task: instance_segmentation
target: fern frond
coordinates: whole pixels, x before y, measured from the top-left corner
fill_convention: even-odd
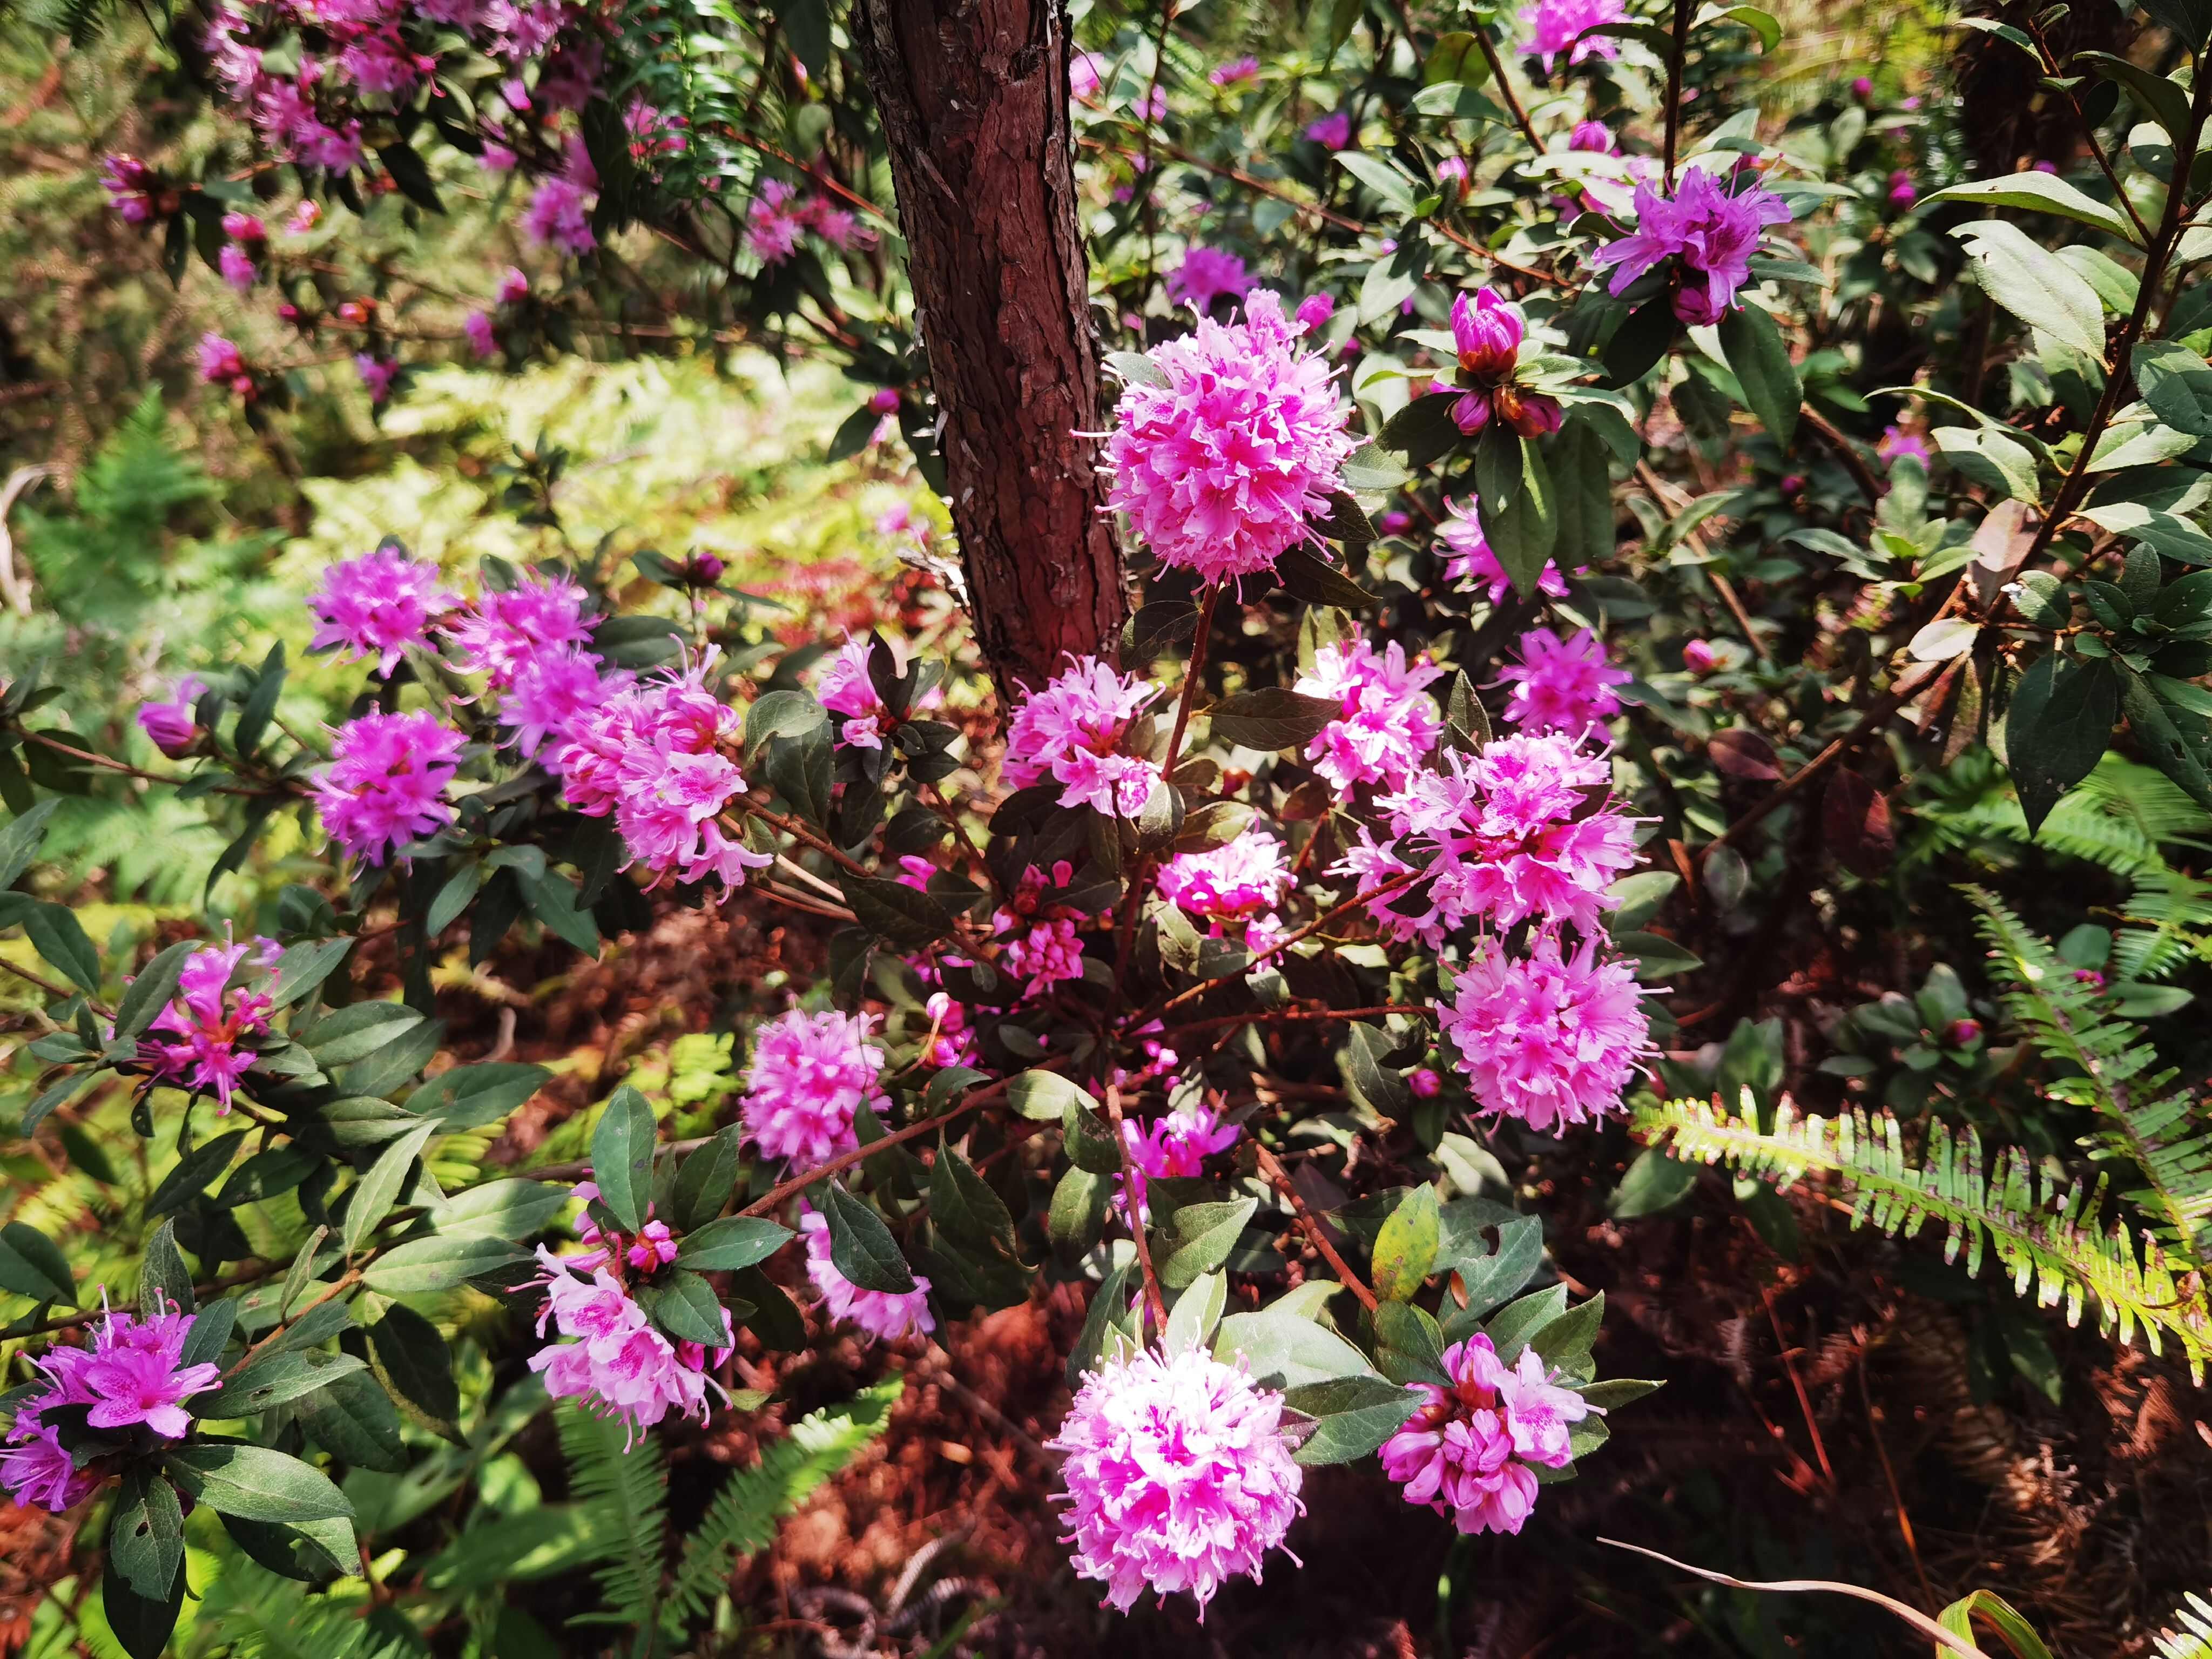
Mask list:
[[[2114,965],[2120,978],[2138,981],[2160,980],[2193,957],[2203,954],[2212,929],[2212,883],[2177,869],[2162,868],[2141,872],[2126,908],[2127,920],[2143,927],[2121,930],[2115,941]]]
[[[595,1415],[571,1403],[556,1410],[556,1421],[576,1501],[594,1515],[595,1528],[606,1541],[598,1555],[597,1580],[614,1620],[649,1630],[659,1614],[665,1528],[665,1477],[659,1443],[649,1436],[632,1445],[612,1418]]]
[[[2141,1249],[2122,1226],[2106,1231],[2099,1212],[2103,1183],[2063,1188],[2042,1182],[2033,1162],[2016,1148],[2005,1148],[1990,1168],[1978,1134],[1932,1124],[1918,1164],[1907,1156],[1900,1127],[1891,1115],[1799,1116],[1786,1101],[1778,1107],[1772,1133],[1692,1098],[1638,1108],[1633,1126],[1641,1139],[1669,1142],[1676,1158],[1729,1165],[1784,1188],[1814,1172],[1828,1176],[1850,1198],[1853,1224],[1870,1224],[1887,1235],[1911,1237],[1931,1220],[1947,1229],[1946,1260],[1965,1252],[1967,1272],[1978,1273],[1987,1249],[2012,1277],[2015,1292],[2051,1307],[2063,1302],[2069,1323],[2077,1323],[2086,1301],[2096,1302],[2100,1325],[2130,1340],[2138,1327],[2154,1353],[2171,1337],[2199,1380],[2212,1351],[2212,1317],[2196,1276],[2176,1273],[2157,1237],[2146,1235]]]
[[[325,1591],[310,1592],[308,1586],[263,1568],[227,1541],[212,1584],[205,1584],[187,1650],[195,1655],[220,1652],[233,1659],[369,1659],[374,1650],[371,1629],[363,1618],[370,1592],[360,1581],[341,1581]]]
[[[2075,1068],[2081,1075],[2055,1080],[2048,1091],[2053,1097],[2097,1112],[2102,1155],[2133,1164],[2146,1184],[2125,1195],[2149,1218],[2163,1243],[2190,1267],[2203,1265],[2202,1237],[2212,1222],[2212,1134],[2194,1123],[2195,1103],[2175,1068],[2160,1066],[2158,1053],[2133,1024],[2108,1013],[2097,985],[2079,981],[2048,945],[1990,893],[1971,885],[1964,890],[1982,913],[1978,927],[1990,949],[1996,974],[2012,987],[2003,997],[2007,1009],[2042,1052]]]
[[[894,1376],[840,1406],[811,1413],[793,1426],[787,1438],[765,1447],[758,1467],[735,1474],[724,1485],[687,1542],[666,1601],[665,1627],[672,1636],[680,1635],[686,1624],[707,1610],[726,1584],[733,1561],[772,1543],[778,1522],[823,1483],[842,1471],[865,1446],[882,1432],[902,1390],[902,1380]]]
[[[2212,1601],[2191,1592],[2174,1613],[2180,1630],[2162,1632],[2155,1638],[2155,1650],[2160,1659],[2212,1659]]]

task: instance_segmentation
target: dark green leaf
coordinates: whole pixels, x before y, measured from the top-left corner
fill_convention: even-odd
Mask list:
[[[1101,1236],[1115,1187],[1112,1176],[1073,1164],[1055,1183],[1048,1216],[1046,1235],[1056,1251],[1065,1257],[1079,1256],[1094,1247]]]
[[[1724,313],[1718,325],[1719,343],[1750,408],[1781,449],[1787,453],[1793,441],[1802,398],[1801,382],[1788,347],[1772,318],[1761,307],[1747,301]]]
[[[41,842],[46,825],[61,803],[50,799],[26,808],[15,809],[18,814],[4,830],[0,830],[0,891],[11,888],[28,866]]]
[[[823,1208],[830,1237],[832,1266],[856,1288],[890,1293],[910,1293],[915,1288],[912,1274],[892,1236],[876,1210],[833,1181],[823,1191]]]
[[[352,1506],[325,1474],[297,1458],[263,1447],[219,1442],[173,1445],[167,1454],[165,1468],[181,1490],[219,1512],[262,1521],[300,1522],[352,1516]]]
[[[1274,575],[1281,587],[1294,598],[1308,603],[1354,611],[1374,602],[1378,596],[1360,586],[1339,568],[1302,545],[1286,550],[1277,561]]]
[[[377,153],[401,193],[415,204],[432,212],[442,215],[445,211],[426,166],[421,157],[409,146],[397,143],[381,146]]]
[[[1404,1115],[1411,1102],[1410,1088],[1401,1073],[1385,1062],[1395,1040],[1380,1028],[1358,1022],[1352,1024],[1336,1056],[1346,1088],[1357,1103],[1384,1116],[1395,1118]]]
[[[446,1133],[484,1127],[496,1121],[532,1097],[553,1074],[544,1066],[514,1062],[495,1062],[452,1068],[425,1083],[408,1098],[407,1109],[425,1117],[439,1118]]]
[[[442,1126],[430,1121],[394,1141],[378,1158],[354,1187],[347,1201],[342,1236],[344,1249],[349,1256],[358,1250],[378,1224],[390,1213],[403,1189],[409,1172],[431,1138]]]
[[[636,1293],[640,1303],[660,1329],[675,1340],[696,1342],[715,1348],[728,1346],[732,1335],[726,1314],[708,1283],[696,1273],[681,1268],[672,1271],[662,1283],[641,1286]]]
[[[859,925],[898,951],[916,950],[954,932],[957,919],[938,898],[896,881],[878,878],[842,875],[838,882]]]
[[[750,1267],[770,1257],[794,1236],[789,1229],[761,1218],[730,1217],[709,1221],[681,1239],[677,1261],[685,1267],[700,1271],[735,1269]]]
[[[1182,1205],[1173,1212],[1166,1249],[1157,1263],[1161,1284],[1171,1289],[1182,1289],[1224,1266],[1257,1207],[1257,1198],[1249,1197],[1221,1202]]]
[[[216,1389],[193,1397],[185,1403],[194,1416],[209,1420],[246,1416],[313,1392],[335,1379],[364,1369],[363,1361],[352,1356],[311,1349],[291,1352],[270,1351],[262,1354]]]
[[[404,1304],[392,1304],[380,1322],[366,1332],[371,1368],[378,1382],[400,1411],[425,1429],[458,1444],[465,1444],[457,1428],[460,1399],[453,1370],[451,1347],[433,1323]]]
[[[127,1582],[134,1594],[149,1601],[160,1601],[175,1580],[183,1556],[182,1516],[175,1490],[157,1473],[142,1465],[127,1470],[118,1490],[106,1537],[110,1566]]]
[[[186,1571],[180,1558],[167,1596],[150,1598],[139,1595],[121,1571],[105,1574],[101,1581],[102,1607],[111,1630],[131,1659],[160,1659],[167,1650],[186,1591]],[[182,222],[173,222],[172,245],[181,248],[183,243],[173,233]],[[181,269],[181,256],[173,263]]]
[[[1479,519],[1488,543],[1518,595],[1533,600],[1538,594],[1541,573],[1553,554],[1559,521],[1553,481],[1536,443],[1494,427],[1479,447],[1476,460]]]
[[[364,1272],[364,1282],[371,1288],[390,1297],[451,1289],[471,1279],[529,1259],[527,1255],[494,1237],[432,1236],[405,1242],[383,1252]]]
[[[41,902],[32,905],[20,918],[23,930],[40,957],[86,991],[96,994],[100,987],[99,955],[71,909],[61,904]]]
[[[144,1251],[139,1299],[142,1316],[151,1317],[167,1310],[192,1313],[197,1306],[191,1277],[175,1242],[174,1219],[165,1218],[148,1237]]]
[[[610,1099],[594,1130],[592,1145],[592,1177],[599,1190],[599,1200],[628,1232],[635,1233],[643,1224],[652,1193],[652,1165],[659,1128],[650,1105],[634,1087],[624,1085]]]
[[[392,1400],[373,1374],[356,1370],[326,1378],[321,1390],[302,1400],[295,1410],[307,1433],[331,1455],[348,1465],[391,1474],[403,1474],[410,1466],[399,1419]]]
[[[2051,651],[2029,667],[2013,692],[2004,722],[2006,759],[2032,833],[2040,824],[2061,797],[2090,772],[2106,750],[2118,708],[2120,687],[2109,663],[2081,661]]]
[[[349,1005],[324,1016],[298,1037],[325,1073],[362,1060],[424,1022],[422,1014],[398,1002],[372,1001]]]
[[[1279,687],[1268,687],[1232,695],[1213,704],[1208,711],[1215,739],[1264,752],[1302,747],[1343,713],[1339,700],[1309,696]]]
[[[941,1138],[931,1175],[929,1200],[931,1221],[951,1243],[972,1250],[987,1250],[994,1243],[1013,1249],[1012,1218],[1005,1203],[975,1171],[966,1158]]]
[[[428,1212],[428,1220],[441,1236],[470,1236],[519,1241],[534,1235],[556,1218],[572,1196],[565,1186],[521,1178],[496,1179],[458,1192]]]
[[[185,1154],[158,1186],[147,1202],[146,1213],[149,1218],[173,1212],[203,1192],[228,1165],[233,1156],[246,1138],[247,1132],[239,1129],[204,1143]]]
[[[704,1227],[724,1209],[734,1192],[742,1162],[743,1127],[732,1124],[683,1159],[677,1170],[671,1194],[670,1220],[679,1231],[690,1232]]]

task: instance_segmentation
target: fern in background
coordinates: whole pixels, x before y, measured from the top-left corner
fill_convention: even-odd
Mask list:
[[[610,1418],[595,1415],[570,1402],[556,1410],[556,1425],[576,1500],[607,1523],[595,1531],[609,1541],[594,1575],[607,1604],[605,1611],[584,1616],[587,1620],[649,1629],[658,1622],[665,1526],[665,1469],[659,1442],[650,1435],[635,1441]]]
[[[2175,1617],[2180,1629],[2161,1633],[2156,1639],[2155,1650],[2160,1659],[2212,1659],[2212,1601],[2193,1592],[2185,1597],[2185,1604],[2176,1609]]]

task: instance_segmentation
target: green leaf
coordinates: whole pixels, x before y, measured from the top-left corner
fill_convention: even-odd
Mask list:
[[[537,1233],[555,1219],[572,1196],[567,1187],[523,1178],[501,1178],[461,1190],[430,1210],[428,1217],[434,1231],[444,1237],[472,1237],[520,1241]]]
[[[1304,545],[1290,548],[1278,558],[1274,570],[1275,580],[1285,591],[1304,603],[1357,611],[1374,602],[1379,595],[1364,589],[1334,564]]]
[[[1575,1389],[1594,1408],[1610,1411],[1650,1395],[1666,1385],[1663,1382],[1621,1378],[1595,1382],[1580,1385]]]
[[[1264,687],[1232,695],[1212,704],[1207,711],[1215,740],[1263,752],[1302,747],[1343,713],[1339,699],[1308,696],[1281,687]]]
[[[1936,427],[1930,434],[1948,462],[1972,481],[2002,495],[2033,505],[2039,498],[2035,457],[2026,446],[1990,428]]]
[[[404,1304],[394,1304],[387,1308],[382,1319],[366,1332],[371,1370],[395,1406],[422,1427],[457,1444],[465,1444],[459,1431],[459,1394],[453,1373],[452,1348],[430,1320]]]
[[[1558,526],[1554,558],[1561,568],[1571,571],[1598,567],[1611,560],[1617,545],[1614,506],[1612,495],[1608,446],[1594,423],[1578,417],[1569,419],[1550,445],[1549,463],[1555,489]]]
[[[221,1513],[255,1520],[297,1523],[331,1518],[351,1518],[353,1507],[325,1475],[297,1458],[263,1447],[217,1441],[172,1446],[163,1465],[182,1492]]]
[[[528,1255],[495,1237],[434,1235],[402,1243],[382,1253],[364,1272],[364,1282],[372,1289],[391,1297],[452,1289],[472,1279],[530,1259]]]
[[[1424,87],[1457,82],[1479,88],[1490,77],[1489,61],[1472,32],[1452,31],[1438,35],[1422,63],[1422,80]]]
[[[532,913],[547,929],[586,956],[597,957],[601,943],[597,926],[589,910],[579,908],[577,885],[566,878],[549,873],[542,876],[522,875],[519,878]]]
[[[1490,1336],[1501,1360],[1510,1365],[1515,1361],[1532,1334],[1564,1314],[1569,1290],[1562,1282],[1512,1301],[1484,1324],[1484,1332]]]
[[[952,913],[935,896],[887,878],[841,875],[837,882],[860,927],[900,951],[914,951],[954,933],[957,921]]]
[[[2129,91],[2143,110],[2165,130],[2170,137],[2179,140],[2187,133],[2190,123],[2188,91],[2173,81],[2112,54],[2093,51],[2075,52],[2071,64],[2085,66]],[[2155,7],[2145,6],[2144,9],[2154,12]]]
[[[1373,1257],[1372,1287],[1378,1297],[1393,1303],[1408,1302],[1419,1291],[1436,1263],[1439,1238],[1439,1200],[1433,1186],[1424,1184],[1413,1188],[1387,1218],[1377,1233]]]
[[[174,1489],[160,1474],[142,1465],[127,1470],[118,1492],[107,1534],[108,1561],[137,1595],[150,1601],[161,1601],[174,1581],[183,1556],[182,1513]]]
[[[2053,214],[2081,222],[2139,246],[2141,241],[2131,222],[2121,210],[2095,200],[2057,174],[2029,171],[1950,186],[1923,198],[1928,204],[1953,202],[2021,209]]]
[[[88,993],[97,994],[100,988],[100,957],[73,912],[66,905],[42,902],[33,905],[19,918],[26,935],[42,958],[63,972],[72,981]]]
[[[2136,344],[2130,357],[2138,391],[2161,420],[2199,439],[2212,435],[2212,367],[2202,356],[2173,341],[2154,341]]]
[[[485,1127],[500,1120],[534,1096],[553,1074],[544,1066],[515,1062],[494,1062],[453,1068],[424,1083],[407,1098],[408,1109],[422,1116],[440,1118],[444,1133]]]
[[[270,994],[272,1010],[293,1005],[317,989],[351,951],[356,942],[350,936],[300,943],[286,949],[275,969]]]
[[[54,1243],[25,1223],[12,1222],[0,1228],[0,1288],[43,1302],[58,1301],[75,1307],[74,1280],[67,1260]]]
[[[1638,382],[1660,362],[1678,336],[1680,325],[1673,309],[1673,295],[1663,291],[1644,302],[1619,324],[1604,346],[1602,361],[1607,386],[1617,388]]]
[[[980,1177],[970,1163],[941,1137],[932,1171],[929,1189],[929,1211],[933,1224],[952,1243],[974,1250],[986,1250],[995,1243],[1013,1249],[1013,1221],[1003,1200]]]
[[[1221,1273],[1203,1275],[1178,1294],[1170,1308],[1163,1341],[1164,1351],[1170,1354],[1202,1348],[1216,1328],[1226,1305],[1226,1277]]]
[[[625,1084],[610,1099],[596,1127],[592,1143],[592,1170],[601,1203],[614,1215],[624,1231],[635,1233],[642,1225],[652,1194],[652,1164],[659,1129],[650,1105],[635,1089]]]
[[[1697,1166],[1673,1158],[1662,1147],[1651,1147],[1643,1152],[1631,1166],[1608,1201],[1608,1212],[1617,1219],[1631,1219],[1662,1212],[1684,1200],[1696,1186]]]
[[[148,1237],[144,1250],[139,1300],[142,1316],[150,1317],[167,1309],[191,1313],[197,1305],[190,1272],[175,1242],[173,1219],[164,1219]]]
[[[1512,1217],[1498,1222],[1498,1243],[1495,1249],[1477,1255],[1449,1245],[1455,1230],[1451,1225],[1459,1204],[1444,1208],[1447,1244],[1440,1249],[1443,1264],[1459,1274],[1467,1300],[1462,1313],[1470,1324],[1520,1292],[1541,1262],[1544,1245],[1541,1221],[1538,1217]]]
[[[1492,428],[1477,449],[1478,519],[1492,550],[1521,599],[1535,599],[1544,566],[1551,560],[1558,535],[1558,513],[1553,484],[1540,450],[1533,441],[1517,438],[1502,428]]]
[[[1772,318],[1762,307],[1747,301],[1723,314],[1717,331],[1723,351],[1743,392],[1747,404],[1780,448],[1786,452],[1792,443],[1802,400],[1802,386],[1788,347]]]
[[[172,999],[180,970],[187,957],[201,947],[199,940],[185,939],[172,945],[158,953],[126,988],[118,1004],[114,1025],[114,1037],[122,1039],[137,1036]]]
[[[0,892],[12,887],[28,866],[41,842],[46,823],[59,807],[59,801],[51,799],[19,811],[14,819],[0,835]]]
[[[680,1268],[672,1271],[661,1283],[640,1286],[637,1298],[657,1325],[672,1339],[698,1342],[709,1347],[728,1346],[732,1334],[725,1310],[708,1283],[696,1273]]]
[[[410,1468],[410,1456],[404,1440],[399,1417],[392,1400],[374,1374],[357,1370],[326,1379],[321,1390],[306,1396],[294,1409],[306,1432],[335,1457],[349,1466],[390,1474],[403,1474]],[[338,1565],[346,1571],[354,1570],[348,1558],[340,1558]]]
[[[711,1220],[681,1238],[677,1261],[684,1267],[696,1271],[731,1270],[750,1267],[770,1257],[795,1235],[789,1229],[762,1218],[737,1216]]]
[[[179,1364],[183,1368],[218,1360],[234,1326],[238,1305],[235,1299],[219,1297],[198,1310],[182,1347]]]
[[[240,1129],[204,1143],[185,1154],[161,1182],[147,1201],[146,1214],[150,1218],[175,1212],[201,1194],[228,1166],[233,1156],[246,1138],[247,1132]]]
[[[1623,955],[1637,961],[1636,978],[1648,983],[1692,972],[1703,966],[1702,959],[1674,940],[1651,933],[1637,932],[1616,935],[1613,944]]]
[[[823,1209],[830,1238],[832,1266],[857,1288],[889,1293],[910,1293],[915,1288],[912,1273],[884,1222],[873,1208],[832,1180],[823,1190]]]
[[[1146,354],[1124,350],[1104,353],[1103,362],[1106,368],[1126,384],[1162,389],[1172,385],[1167,375]]]
[[[219,1419],[247,1416],[310,1394],[338,1378],[365,1369],[364,1361],[353,1356],[312,1349],[301,1351],[267,1351],[213,1391],[191,1398],[186,1403],[193,1416],[206,1419]]]
[[[1377,1375],[1365,1356],[1341,1337],[1311,1321],[1270,1310],[1231,1316],[1223,1320],[1213,1342],[1213,1355],[1231,1364],[1242,1355],[1255,1382],[1269,1388],[1285,1389],[1350,1376]]]
[[[2021,677],[2007,710],[2004,726],[2006,759],[2032,835],[2063,796],[2091,771],[2108,746],[2119,702],[2119,684],[2108,662],[2082,662],[2052,651],[2039,659]]]
[[[1064,1257],[1080,1255],[1095,1246],[1102,1234],[1114,1189],[1113,1176],[1079,1166],[1070,1166],[1055,1183],[1047,1217],[1047,1237],[1055,1250]]]
[[[1978,1616],[1996,1631],[2016,1659],[2052,1659],[2048,1648],[2026,1619],[1997,1595],[1987,1589],[1980,1589],[1949,1605],[1937,1615],[1937,1621],[1945,1630],[1973,1645],[1976,1640],[1972,1620]],[[2144,10],[2154,9],[2151,0],[2146,0]]]
[[[1348,1028],[1345,1042],[1335,1054],[1345,1085],[1356,1103],[1371,1111],[1393,1119],[1404,1116],[1411,1106],[1411,1090],[1401,1073],[1386,1063],[1386,1057],[1394,1046],[1394,1039],[1379,1027],[1357,1021]]]
[[[1079,1168],[1096,1174],[1112,1175],[1120,1171],[1120,1149],[1110,1125],[1092,1109],[1076,1100],[1068,1101],[1062,1115],[1063,1146],[1073,1163]]]
[[[1411,218],[1415,215],[1419,196],[1413,180],[1379,156],[1353,149],[1334,151],[1332,160],[1374,192],[1389,209],[1401,218]]]
[[[319,1584],[341,1576],[361,1577],[359,1545],[350,1520],[336,1517],[312,1522],[292,1524],[247,1520],[232,1515],[221,1517],[223,1528],[242,1552],[267,1571],[298,1582]]]
[[[2201,51],[2212,37],[2212,0],[2142,0],[2139,10],[2172,31],[2184,46],[2194,54]]]
[[[2195,741],[2185,737],[2145,677],[2122,663],[2118,665],[2123,688],[2122,701],[2130,727],[2154,763],[2200,805],[2212,809],[2212,772],[2209,774],[2203,753],[2203,723],[2198,717],[2190,717]]]
[[[1084,1090],[1055,1073],[1039,1068],[1020,1073],[1008,1084],[1008,1097],[1016,1112],[1024,1118],[1044,1122],[1062,1118],[1070,1106],[1085,1110],[1097,1111],[1099,1103]]]
[[[1553,1320],[1545,1322],[1529,1339],[1528,1346],[1534,1349],[1550,1369],[1574,1369],[1587,1364],[1595,1339],[1602,1320],[1604,1296],[1601,1291]]]
[[[1133,1257],[1105,1275],[1099,1285],[1092,1291],[1083,1325],[1069,1356],[1064,1373],[1071,1389],[1080,1389],[1085,1375],[1097,1364],[1105,1347],[1108,1336],[1127,1308],[1129,1277],[1137,1270]]]
[[[1995,302],[2018,318],[2092,359],[2101,359],[2104,351],[2103,309],[2094,290],[2079,273],[2008,222],[1983,219],[1955,228],[1972,261],[1977,281]]]
[[[1370,1376],[1346,1377],[1298,1386],[1285,1392],[1285,1404],[1291,1409],[1316,1419],[1315,1430],[1294,1451],[1295,1461],[1310,1467],[1348,1462],[1373,1453],[1419,1409],[1423,1397],[1388,1379]]]
[[[374,1001],[352,1004],[325,1015],[298,1038],[325,1073],[363,1060],[423,1023],[421,1013],[398,1002]]]
[[[1750,4],[1735,4],[1723,8],[1710,5],[1702,9],[1698,18],[1698,22],[1723,21],[1739,23],[1752,30],[1760,40],[1762,52],[1771,52],[1779,44],[1783,31],[1781,22],[1771,13]]]
[[[377,1225],[391,1212],[403,1189],[409,1172],[429,1140],[443,1126],[432,1121],[393,1141],[358,1180],[347,1200],[342,1233],[343,1245],[349,1257],[358,1251]]]
[[[1182,1205],[1173,1212],[1167,1248],[1156,1267],[1163,1286],[1181,1290],[1224,1266],[1258,1206],[1256,1196],[1220,1202]]]
[[[680,1162],[671,1190],[669,1219],[679,1231],[690,1233],[707,1226],[732,1199],[742,1164],[743,1126],[732,1124]]]
[[[425,162],[411,148],[401,143],[380,147],[377,153],[400,192],[410,201],[433,213],[443,215],[445,211]]]

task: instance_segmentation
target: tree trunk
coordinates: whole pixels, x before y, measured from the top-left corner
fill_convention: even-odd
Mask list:
[[[852,20],[889,147],[920,327],[940,416],[939,441],[979,640],[1002,688],[1042,684],[1068,653],[1112,655],[1126,605],[1121,555],[1097,468],[1098,444],[1075,434],[1102,429],[1097,356],[1071,161],[1065,0],[857,0]]]

